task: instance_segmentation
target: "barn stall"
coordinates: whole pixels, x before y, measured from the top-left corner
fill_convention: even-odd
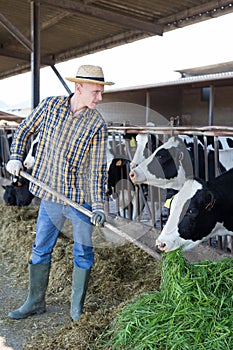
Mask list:
[[[98,349],[97,338],[113,321],[124,305],[128,304],[143,292],[150,292],[160,290],[161,266],[159,261],[138,247],[110,231],[105,229],[95,231],[94,242],[96,253],[96,261],[91,280],[86,303],[85,314],[80,321],[78,327],[70,322],[68,317],[72,268],[72,240],[66,237],[71,237],[71,229],[69,225],[64,228],[54,252],[54,260],[48,293],[48,311],[43,318],[36,318],[37,326],[35,330],[35,318],[26,319],[27,341],[24,346],[25,350],[41,346],[45,349],[57,349],[58,346],[71,349]],[[13,288],[26,290],[27,280],[27,263],[30,258],[30,248],[35,236],[35,225],[38,207],[33,204],[26,208],[8,207],[1,204],[1,232],[4,263],[4,275],[11,276],[11,281]],[[126,152],[125,156],[132,160],[136,145],[134,139],[136,134],[148,135],[152,134],[164,141],[172,135],[186,134],[194,135],[195,145],[199,136],[213,136],[215,140],[216,163],[218,159],[218,136],[227,135],[231,136],[233,132],[231,128],[191,128],[169,126],[165,127],[132,126],[133,125],[109,125],[109,136],[113,149]],[[106,210],[112,223],[132,237],[135,237],[135,230],[141,234],[135,238],[143,245],[153,249],[154,240],[161,228],[162,223],[156,223],[156,215],[153,203],[153,189],[149,188],[152,193],[144,208],[135,221],[124,219],[125,213],[120,211],[119,204],[116,199],[110,198],[106,203]],[[191,261],[207,259],[218,260],[230,255],[220,238],[205,244],[185,256]],[[24,296],[20,296],[4,306],[5,313],[18,305],[20,298],[23,302]],[[58,310],[54,311],[54,304],[59,304]],[[7,324],[8,334],[11,325]],[[41,329],[48,330],[41,333]],[[32,331],[34,336],[30,339]],[[59,320],[56,319],[57,312]],[[17,247],[14,241],[18,242]],[[162,203],[162,194],[160,207]]]
[[[119,180],[119,184],[115,189],[116,192],[106,196],[105,209],[110,218],[124,218],[133,222],[148,226],[154,230],[154,238],[160,232],[166,221],[168,213],[164,206],[166,199],[167,190],[151,186],[147,186],[145,196],[145,190],[140,186],[133,186],[128,174],[130,170],[129,165],[135,153],[137,147],[136,142],[136,135],[140,134],[147,136],[149,146],[151,142],[151,135],[154,135],[157,141],[157,148],[160,142],[165,143],[171,136],[188,135],[193,138],[194,150],[194,164],[193,175],[198,176],[199,161],[198,156],[198,143],[200,138],[204,145],[204,156],[205,180],[209,179],[208,169],[207,144],[209,136],[213,138],[214,161],[214,166],[215,176],[220,175],[219,164],[219,149],[218,138],[223,136],[231,138],[233,135],[233,128],[229,127],[198,127],[194,128],[186,127],[175,127],[173,119],[168,126],[164,127],[144,126],[135,126],[126,124],[120,126],[115,123],[109,123],[108,129],[109,133],[108,150],[108,166],[113,158],[125,159],[129,162],[127,166],[127,176]],[[12,137],[18,125],[12,125],[6,123],[0,127],[1,143],[1,182],[9,181],[9,175],[5,169],[6,164],[9,158],[10,150],[9,135]],[[219,237],[215,240],[209,240],[208,244],[226,252],[230,250],[230,245],[226,246],[226,241]],[[229,148],[228,151],[230,159],[232,159],[233,149]],[[29,142],[28,148],[31,146]]]

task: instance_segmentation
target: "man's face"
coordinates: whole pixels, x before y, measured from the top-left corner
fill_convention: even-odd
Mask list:
[[[100,84],[86,83],[82,83],[77,85],[76,89],[77,88],[79,92],[79,100],[83,105],[88,107],[92,109],[96,108],[96,107],[101,100],[102,102],[102,95],[104,91],[104,86]]]

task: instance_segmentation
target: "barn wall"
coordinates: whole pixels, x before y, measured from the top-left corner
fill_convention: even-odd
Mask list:
[[[198,126],[208,125],[209,121],[209,102],[202,99],[202,88],[195,88],[191,89],[187,88],[183,90],[182,103],[182,115],[187,116],[190,118],[187,123],[187,125]],[[233,126],[233,98],[232,100],[233,92],[233,86],[226,86],[224,87],[215,87],[214,96],[213,122],[213,125],[229,126]]]
[[[202,89],[200,88],[188,89],[190,88],[184,88],[182,94],[182,104],[181,123],[182,125],[199,126],[208,125],[209,121],[209,102],[207,101],[203,101],[201,97],[201,93]]]
[[[229,87],[224,86],[226,87],[216,88],[216,89],[214,116],[215,125],[232,126],[233,126],[233,86],[227,86]]]
[[[110,94],[104,94],[103,102],[98,109],[102,112],[104,117],[107,121],[120,122],[128,121],[132,124],[145,125],[147,121],[155,122],[155,125],[167,125],[170,117],[180,115],[182,111],[182,94],[180,88],[163,88],[163,89],[149,90],[149,105],[150,107],[149,114],[146,108],[147,99],[146,94],[146,90],[141,90],[117,92]]]
[[[186,126],[204,126],[209,125],[209,101],[203,99],[202,86],[188,85],[164,86],[155,88],[126,91],[107,93],[104,96],[104,100],[106,112],[102,110],[104,116],[107,121],[120,122],[127,121],[132,124],[141,125],[145,125],[147,121],[159,122],[156,125],[166,125],[171,117],[180,116],[181,125]],[[229,126],[233,126],[233,86],[216,86],[214,89],[214,98],[213,125]],[[149,118],[146,109],[146,96],[147,90],[149,93],[149,101],[150,109]],[[207,82],[207,87],[210,85]]]
[[[169,121],[170,117],[176,116],[181,114],[182,110],[182,90],[178,87],[174,88],[163,88],[155,90],[150,91],[150,104],[151,108],[155,110],[162,115]]]
[[[122,91],[124,92],[119,92],[111,94],[104,94],[103,98],[103,102],[98,106],[98,109],[102,114],[107,122],[112,122],[119,123],[128,122],[131,124],[141,125],[145,125],[146,121],[146,114],[145,105],[146,103],[145,94],[140,91],[130,91],[126,92]]]

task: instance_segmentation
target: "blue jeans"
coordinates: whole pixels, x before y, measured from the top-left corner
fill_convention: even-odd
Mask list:
[[[31,264],[46,264],[51,263],[53,249],[57,241],[58,235],[63,226],[66,219],[71,221],[73,228],[74,243],[73,248],[74,264],[83,269],[90,269],[94,262],[94,252],[92,242],[92,236],[93,226],[90,222],[90,218],[69,205],[65,205],[42,200],[40,206],[39,212],[37,220],[35,242],[32,247],[32,255]],[[83,204],[82,206],[91,211],[91,207],[87,204]]]

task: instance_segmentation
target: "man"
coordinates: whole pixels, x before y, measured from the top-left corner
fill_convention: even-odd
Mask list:
[[[106,161],[107,127],[101,115],[95,108],[101,100],[105,85],[112,85],[112,82],[105,82],[102,67],[86,65],[79,67],[76,78],[65,78],[75,83],[75,91],[70,97],[50,97],[43,100],[23,122],[19,125],[12,144],[10,160],[7,165],[7,172],[17,176],[23,168],[22,159],[27,142],[32,134],[39,134],[39,141],[32,175],[61,194],[92,211],[92,219],[48,193],[42,188],[34,184],[30,184],[30,191],[36,196],[42,199],[37,220],[35,242],[32,247],[32,257],[29,263],[29,291],[27,300],[20,308],[9,313],[9,319],[22,319],[34,314],[39,314],[46,311],[45,296],[48,284],[53,249],[56,243],[59,233],[66,219],[70,219],[73,226],[74,243],[73,248],[74,263],[70,314],[73,321],[77,321],[82,313],[83,306],[88,284],[90,273],[94,260],[94,253],[92,245],[92,238],[93,225],[102,226],[106,219],[104,212],[104,201],[106,177]]]

